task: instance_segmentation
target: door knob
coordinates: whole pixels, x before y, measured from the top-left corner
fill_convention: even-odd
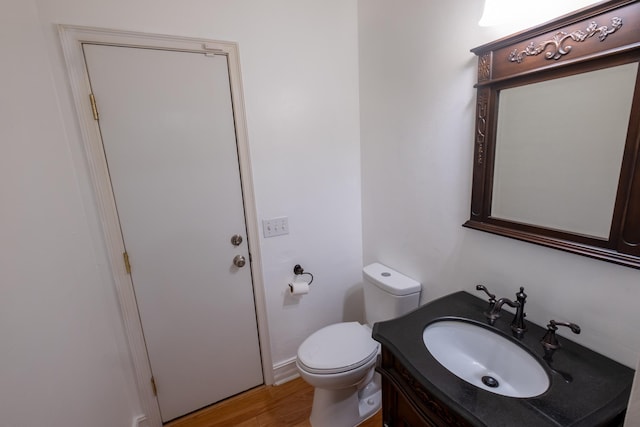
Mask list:
[[[239,246],[243,241],[242,235],[236,234],[231,237],[231,241],[232,245],[237,246]]]
[[[240,268],[241,268],[246,264],[246,260],[244,256],[240,255],[236,255],[233,260],[234,265]]]

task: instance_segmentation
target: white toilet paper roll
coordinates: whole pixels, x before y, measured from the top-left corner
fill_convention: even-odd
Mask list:
[[[308,293],[309,291],[309,283],[305,281],[297,281],[289,284],[290,293],[293,295],[303,295]]]

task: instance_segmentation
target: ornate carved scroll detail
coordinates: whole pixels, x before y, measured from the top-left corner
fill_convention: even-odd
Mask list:
[[[478,165],[482,165],[485,161],[486,141],[487,123],[488,101],[489,90],[484,89],[478,90],[477,97],[477,106],[476,129],[476,161]]]
[[[492,57],[490,52],[488,52],[479,57],[478,62],[478,81],[480,82],[484,81],[489,80],[491,72],[491,61]]]
[[[568,33],[561,31],[555,34],[552,40],[548,40],[536,45],[532,42],[523,50],[519,52],[516,48],[510,54],[508,58],[509,62],[514,62],[521,63],[526,56],[535,56],[544,52],[549,45],[552,49],[545,53],[545,58],[549,60],[552,59],[558,60],[564,55],[568,54],[572,49],[572,45],[564,45],[565,41],[570,39],[576,42],[583,42],[597,34],[600,43],[605,40],[609,34],[616,32],[622,25],[622,18],[618,17],[614,17],[611,21],[611,28],[604,26],[598,27],[595,21],[591,22],[585,31],[579,30],[572,33]]]
[[[449,426],[454,427],[468,427],[467,422],[461,422],[458,418],[454,416],[448,408],[444,406],[427,391],[422,386],[408,371],[404,366],[396,363],[396,367],[401,376],[407,383],[420,399],[423,404]]]

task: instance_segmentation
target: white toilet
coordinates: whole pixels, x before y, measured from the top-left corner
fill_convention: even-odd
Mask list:
[[[310,422],[313,427],[354,427],[377,412],[381,404],[380,377],[373,371],[379,349],[378,343],[371,338],[371,326],[376,322],[398,317],[418,307],[421,289],[420,283],[379,263],[373,263],[363,268],[366,326],[356,322],[345,322],[327,326],[310,335],[299,347],[297,355],[296,365],[303,379],[315,388]]]

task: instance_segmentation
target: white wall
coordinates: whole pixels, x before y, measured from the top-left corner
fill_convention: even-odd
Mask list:
[[[302,1],[146,0],[11,0],[3,2],[1,15],[2,77],[2,154],[0,158],[2,295],[0,299],[0,422],[3,426],[129,426],[140,410],[133,373],[76,120],[55,24],[62,23],[233,41],[239,42],[258,217],[289,216],[290,235],[260,240],[271,345],[270,352],[275,365],[292,359],[300,342],[313,330],[336,321],[358,319],[361,315],[360,281],[362,268],[359,151],[357,9],[355,0]],[[296,262],[315,275],[312,293],[296,301],[284,295]]]
[[[475,284],[483,283],[499,296],[513,297],[521,285],[529,296],[526,310],[530,321],[544,325],[552,318],[574,322],[582,325],[582,334],[571,338],[635,369],[640,351],[640,336],[637,332],[640,316],[637,303],[640,298],[640,271],[482,232],[460,227],[469,218],[475,106],[476,59],[469,49],[511,33],[516,28],[482,29],[476,25],[482,13],[482,2],[455,0],[444,2],[366,0],[359,2],[361,139],[363,188],[363,232],[364,262],[379,260],[421,281],[424,285],[423,303],[456,290],[475,292]]]
[[[33,1],[12,0],[4,3],[0,15],[0,49],[3,63],[0,84],[0,138],[2,150],[0,161],[0,422],[3,427],[60,426],[129,426],[139,407],[128,350],[119,316],[115,292],[104,264],[93,243],[91,219],[87,218],[77,174],[52,79],[51,66],[47,58],[46,39],[38,22],[37,10]]]

